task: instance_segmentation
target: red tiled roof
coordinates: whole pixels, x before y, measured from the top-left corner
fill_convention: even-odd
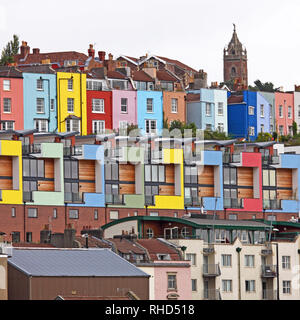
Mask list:
[[[168,72],[163,70],[161,71],[157,70],[157,74],[156,75],[157,79],[161,81],[165,81],[178,82],[178,79],[172,75]]]
[[[136,81],[153,82],[154,80],[145,72],[141,70],[139,71],[133,71],[132,74],[132,78],[135,82]]]
[[[186,97],[187,102],[197,102],[195,101],[199,102],[200,100],[200,94],[188,93]]]
[[[132,242],[126,239],[116,238],[112,238],[114,239],[107,239],[110,241],[114,243],[118,251],[125,254],[130,253],[141,254],[145,254],[145,251],[143,250]]]
[[[177,261],[181,260],[179,255],[177,251],[173,248],[163,243],[157,239],[141,239],[137,240],[138,243],[139,244],[145,248],[146,248],[152,260],[158,260],[157,254],[169,254],[172,261]]]
[[[242,95],[238,96],[235,96],[233,95],[229,97],[228,100],[228,104],[232,104],[243,103],[244,101],[244,97]]]
[[[51,64],[52,63],[59,63],[61,67],[62,66],[64,65],[64,61],[69,60],[78,60],[78,65],[84,65],[86,61],[88,58],[88,56],[82,53],[77,52],[73,51],[70,51],[66,52],[62,52],[40,53],[36,54],[30,53],[23,61],[20,54],[15,55],[14,57],[14,61],[18,64],[22,65],[23,64],[41,64],[43,60],[50,59]]]
[[[125,57],[131,60],[132,60],[137,63],[138,61],[138,59],[134,57],[127,56],[123,56]]]
[[[88,241],[88,247],[91,248],[111,248],[111,246],[105,242],[100,239],[96,238],[92,236],[89,236]],[[75,237],[75,240],[79,242],[82,247],[85,247],[86,245],[86,239],[82,237]]]
[[[174,64],[181,68],[185,70],[188,70],[193,72],[197,72],[197,71],[190,67],[177,60],[174,60],[169,58],[158,56],[157,57],[169,63]]]
[[[13,78],[21,78],[23,77],[21,72],[17,69],[15,67],[5,66],[1,66],[0,69],[0,77]]]
[[[117,71],[107,71],[107,77],[110,79],[124,79],[125,81],[126,77],[124,74],[123,74]]]

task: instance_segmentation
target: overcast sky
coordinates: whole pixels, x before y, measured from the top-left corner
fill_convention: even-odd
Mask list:
[[[285,90],[293,90],[295,84],[300,84],[299,54],[300,50],[300,0],[246,0],[242,1],[234,0],[221,1],[211,0],[126,0],[105,1],[101,0],[80,1],[76,0],[53,0],[49,1],[27,0],[0,0],[0,45],[2,49],[15,33],[20,36],[20,41],[25,40],[31,48],[40,48],[41,52],[60,51],[78,51],[86,53],[90,43],[94,44],[96,51],[105,51],[116,56],[122,54],[139,57],[147,53],[160,55],[179,60],[197,70],[204,69],[208,74],[208,82],[223,80],[223,49],[230,41],[233,30],[232,22],[236,24],[238,36],[248,52],[248,64],[249,84],[258,79],[264,82],[271,81],[276,87],[283,86]]]

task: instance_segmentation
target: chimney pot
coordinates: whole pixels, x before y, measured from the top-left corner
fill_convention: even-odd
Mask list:
[[[89,57],[93,57],[93,59],[95,55],[95,51],[93,47],[93,44],[90,44],[89,47],[88,53]]]
[[[104,51],[98,51],[99,60],[102,61],[106,60],[105,59],[106,52]]]
[[[38,48],[34,48],[33,50],[33,54],[40,54],[40,49]]]

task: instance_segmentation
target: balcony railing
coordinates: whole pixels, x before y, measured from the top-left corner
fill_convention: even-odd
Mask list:
[[[74,156],[81,156],[83,154],[83,150],[82,146],[65,146],[63,149],[63,153],[65,157]]]
[[[23,202],[33,202],[33,200],[32,191],[28,192],[23,192]]]
[[[223,156],[223,163],[227,164],[234,163],[240,163],[241,158],[240,154],[236,154],[224,153]]]
[[[190,207],[201,207],[202,205],[202,198],[200,197],[185,197],[184,201],[185,205],[185,206]]]
[[[262,300],[277,300],[277,290],[269,289],[264,289],[262,292]]]
[[[106,194],[105,198],[106,200],[106,204],[113,205],[123,205],[124,203],[124,195],[116,194]]]
[[[222,300],[221,298],[221,294],[219,289],[204,289],[204,299],[207,300]]]
[[[202,157],[201,158],[201,153],[197,153],[194,151],[192,152],[184,152],[184,161],[187,162],[197,161],[201,161]]]
[[[41,153],[41,144],[28,144],[26,145],[22,145],[22,153],[25,154],[34,154]]]
[[[75,193],[69,192],[65,192],[64,195],[65,202],[72,203],[76,202],[78,203],[82,203],[83,199],[82,193]]]
[[[272,210],[277,210],[282,209],[281,204],[281,200],[275,199],[263,199],[263,209]]]
[[[145,205],[150,206],[155,206],[155,196],[149,195],[145,195]]]
[[[270,155],[266,156],[262,156],[262,164],[265,165],[274,165],[279,164],[280,160],[279,161],[279,156],[273,156]]]
[[[224,198],[224,208],[239,209],[245,208],[244,207],[244,199],[232,198]]]
[[[215,253],[215,249],[212,247],[205,247],[207,248],[203,248],[203,253],[206,254],[211,254]]]
[[[277,276],[277,266],[275,265],[262,265],[262,271],[261,276],[264,278],[273,278]]]
[[[220,264],[204,264],[203,267],[203,277],[216,277],[221,275],[221,271],[219,265]]]
[[[266,256],[274,254],[273,253],[272,249],[262,249],[261,251],[261,255]]]

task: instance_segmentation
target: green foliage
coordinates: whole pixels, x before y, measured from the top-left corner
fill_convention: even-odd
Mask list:
[[[297,134],[297,124],[294,120],[292,127],[293,132],[293,136],[296,136]]]
[[[277,132],[273,132],[272,136],[273,136],[274,141],[276,141],[278,137],[278,133]]]
[[[286,135],[282,135],[279,137],[279,141],[283,143],[284,143],[288,142],[292,140],[292,137],[290,135],[284,136]]]
[[[165,115],[163,111],[163,128],[165,129],[169,129],[168,118],[165,119]]]
[[[217,131],[213,131],[205,130],[204,133],[204,140],[229,140],[233,138],[231,137],[226,135],[226,133]]]
[[[234,79],[232,79],[230,80],[225,82],[221,82],[220,85],[221,86],[226,85],[232,92],[234,89]]]
[[[3,48],[0,61],[0,65],[7,65],[14,62],[13,57],[14,55],[18,54],[19,48],[19,38],[17,35],[13,35],[13,40],[12,40],[9,42],[7,44],[5,48]]]
[[[273,138],[271,134],[269,133],[264,133],[260,132],[258,135],[256,142],[265,142],[272,141]]]
[[[273,92],[278,91],[278,88],[274,88],[274,84],[271,82],[267,82],[263,83],[259,80],[255,80],[257,81],[254,81],[255,86],[253,86],[249,85],[248,88],[250,91],[256,91],[269,92]]]

